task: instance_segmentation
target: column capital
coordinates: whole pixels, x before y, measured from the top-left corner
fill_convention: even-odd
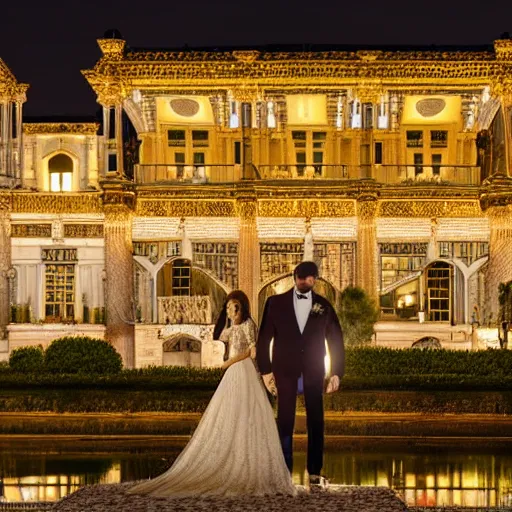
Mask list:
[[[483,212],[485,212],[493,207],[504,207],[512,205],[512,178],[503,174],[495,174],[484,181],[480,189],[480,205]]]
[[[123,207],[128,211],[134,211],[136,204],[136,196],[133,183],[126,180],[115,179],[111,180],[101,180],[100,185],[103,190],[102,200],[104,208],[113,207]]]

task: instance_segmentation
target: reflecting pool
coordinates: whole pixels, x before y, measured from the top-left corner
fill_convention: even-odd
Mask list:
[[[332,484],[349,485],[385,486],[396,489],[410,506],[471,506],[475,507],[512,506],[512,445],[509,441],[457,440],[440,442],[427,440],[351,439],[338,438],[328,440],[326,445],[324,469]],[[116,483],[153,477],[166,470],[182,449],[187,439],[155,437],[122,439],[105,437],[92,440],[83,438],[59,440],[40,439],[4,441],[0,444],[0,501],[15,502],[42,501],[55,501],[86,485],[101,483]],[[305,484],[305,442],[296,442],[295,464],[293,478],[296,484]]]

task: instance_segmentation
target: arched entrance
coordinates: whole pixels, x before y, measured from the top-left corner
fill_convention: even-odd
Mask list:
[[[436,322],[451,322],[453,319],[453,283],[454,271],[453,266],[446,262],[442,261],[437,261],[428,266],[425,270],[424,278],[425,280],[425,308],[428,320]]]
[[[48,164],[50,187],[50,192],[69,192],[73,190],[73,159],[64,153],[59,153],[49,159]]]
[[[259,293],[258,299],[260,322],[264,309],[264,305],[268,297],[278,294],[284,293],[294,286],[293,274],[287,274],[277,278],[263,286]],[[327,281],[321,278],[318,278],[315,285],[314,291],[325,298],[338,310],[340,305],[341,297],[341,293],[332,285]]]
[[[215,323],[224,304],[227,293],[223,286],[204,270],[194,267],[188,259],[180,258],[175,258],[168,261],[161,267],[156,276],[156,298],[159,323],[184,324],[188,323],[197,324],[206,324]]]
[[[165,366],[176,366],[197,367],[201,367],[201,341],[198,339],[188,334],[182,333],[178,333],[169,337],[163,344],[163,357],[162,364]]]

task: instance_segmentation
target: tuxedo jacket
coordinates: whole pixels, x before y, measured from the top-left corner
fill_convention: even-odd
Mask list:
[[[293,288],[287,292],[269,297],[266,302],[261,325],[258,334],[256,359],[260,373],[264,375],[270,373],[285,377],[298,377],[304,372],[317,376],[325,375],[325,340],[328,344],[331,362],[331,374],[342,377],[344,373],[344,347],[342,330],[335,312],[331,305],[324,297],[312,292],[312,308],[302,334],[297,322],[294,306]],[[270,357],[270,343],[273,338],[272,361]]]

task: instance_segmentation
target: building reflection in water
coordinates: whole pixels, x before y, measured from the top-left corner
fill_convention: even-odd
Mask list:
[[[324,473],[330,476],[332,485],[354,485],[390,487],[398,491],[410,506],[454,506],[477,507],[512,506],[512,457],[498,455],[436,454],[410,454],[396,455],[358,452],[344,453],[327,451],[325,458]],[[40,464],[34,464],[27,454],[23,454],[21,459],[15,454],[2,454],[0,460],[0,501],[18,502],[37,501],[56,501],[86,485],[101,483],[115,483],[153,477],[165,470],[178,453],[114,454],[105,456],[77,454],[71,461],[69,454],[64,461],[40,454],[35,455]],[[299,451],[295,458],[294,483],[305,484],[305,453]]]

